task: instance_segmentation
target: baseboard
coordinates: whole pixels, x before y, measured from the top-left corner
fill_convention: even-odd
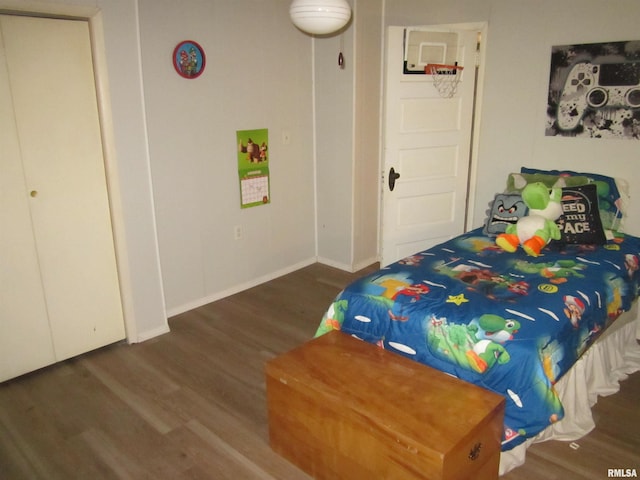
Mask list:
[[[367,267],[371,266],[371,265],[380,261],[378,257],[376,256],[363,261],[356,263],[353,268],[354,268],[353,272],[357,272]]]
[[[325,265],[345,271],[352,273],[353,272],[352,267],[350,264],[346,264],[322,257],[318,257],[317,262],[322,264]]]
[[[375,263],[379,261],[377,257],[369,258],[371,259],[364,260],[355,264],[346,264],[338,262],[322,257],[318,257],[317,262],[322,264],[336,268],[350,273],[354,273]]]
[[[139,332],[136,339],[128,339],[128,343],[138,343],[146,341],[158,336],[171,332],[170,331],[168,324],[143,332]]]
[[[250,281],[242,283],[221,291],[213,293],[204,297],[171,309],[167,311],[168,318],[202,306],[207,304],[227,297],[290,273],[310,265],[316,262],[316,258],[313,257],[260,277],[255,278]]]

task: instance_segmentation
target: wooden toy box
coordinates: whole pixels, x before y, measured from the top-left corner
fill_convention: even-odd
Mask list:
[[[503,427],[504,397],[337,331],[324,335],[267,362],[266,376],[270,442],[272,449],[317,479],[432,479],[445,480],[464,479],[482,480],[498,478],[500,443]]]

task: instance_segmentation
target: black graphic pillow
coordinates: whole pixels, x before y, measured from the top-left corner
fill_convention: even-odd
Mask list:
[[[600,216],[597,187],[594,183],[580,186],[562,188],[562,202],[563,214],[556,222],[560,228],[561,234],[561,243],[570,244],[602,244],[606,243],[606,239]]]

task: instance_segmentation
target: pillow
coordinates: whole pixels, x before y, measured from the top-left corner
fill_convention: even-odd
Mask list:
[[[497,193],[490,204],[487,212],[487,216],[483,230],[484,234],[490,236],[496,236],[499,234],[504,233],[508,225],[517,223],[518,219],[528,214],[528,207],[525,205],[520,193]]]
[[[569,186],[584,185],[592,182],[585,176],[564,176],[539,173],[511,173],[508,178],[506,192],[521,192],[528,184],[538,182],[542,183],[549,188],[556,188]]]
[[[596,184],[598,192],[599,207],[601,219],[604,228],[616,231],[621,230],[621,226],[625,210],[626,200],[621,193],[621,181],[612,177],[593,173],[580,173],[568,170],[544,170],[532,168],[522,167],[521,174],[538,174],[553,175],[565,177],[586,177],[589,183]]]
[[[567,244],[596,244],[601,245],[606,243],[606,236],[602,225],[598,203],[598,193],[596,184],[590,184],[582,186],[562,188],[562,204],[563,214],[555,221],[561,232],[561,239],[557,242]]]

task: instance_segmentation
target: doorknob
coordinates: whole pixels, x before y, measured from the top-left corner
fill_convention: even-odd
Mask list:
[[[395,183],[398,178],[400,178],[400,174],[395,172],[394,168],[392,166],[389,172],[388,183],[390,191],[393,191],[395,187]]]
[[[37,190],[33,190],[31,191],[30,192],[30,196],[34,198],[38,195],[38,194]]]

